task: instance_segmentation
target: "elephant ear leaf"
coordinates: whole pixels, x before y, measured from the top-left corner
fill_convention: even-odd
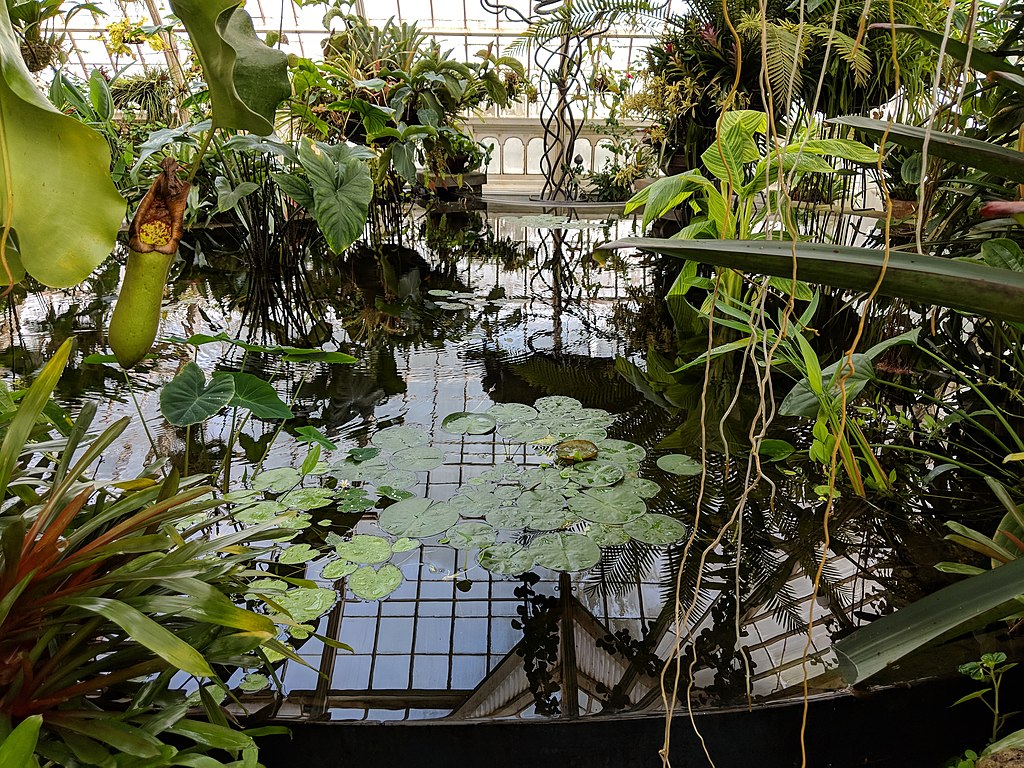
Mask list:
[[[98,133],[53,108],[36,87],[23,60],[12,27],[7,4],[0,2],[0,237],[7,232],[3,250],[8,270],[0,266],[0,285],[22,279],[26,273],[49,287],[70,287],[83,281],[111,252],[127,206],[111,180],[109,147]]]
[[[172,0],[171,8],[184,24],[203,69],[211,97],[214,127],[244,130],[259,135],[270,135],[274,129],[274,115],[279,103],[292,94],[287,72],[287,56],[284,52],[267,46],[257,37],[251,17],[242,8],[243,0]]]

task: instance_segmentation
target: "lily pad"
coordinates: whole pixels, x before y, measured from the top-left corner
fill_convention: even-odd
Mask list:
[[[404,578],[402,573],[395,565],[387,564],[376,570],[371,566],[364,566],[356,570],[347,580],[347,585],[356,596],[366,600],[380,600],[395,591],[401,584]]]
[[[338,556],[350,562],[362,564],[371,564],[385,562],[391,557],[392,551],[391,544],[386,538],[361,534],[353,535],[351,540],[336,545],[335,549]]]
[[[391,461],[395,468],[414,472],[423,471],[430,471],[444,464],[445,454],[439,449],[427,446],[405,448],[397,452],[392,457]]]
[[[305,511],[322,507],[328,505],[333,498],[335,493],[332,489],[322,488],[298,488],[283,495],[278,501],[290,508]]]
[[[627,478],[623,481],[622,486],[630,490],[637,495],[645,499],[650,499],[656,497],[662,490],[661,486],[653,481],[643,478]]]
[[[449,290],[441,289],[432,289],[427,292],[430,296],[442,298],[446,298],[454,296],[455,292]]]
[[[238,685],[241,691],[248,693],[253,693],[261,691],[269,687],[270,683],[269,678],[265,675],[257,673],[250,673],[245,675]]]
[[[273,519],[282,513],[286,511],[287,507],[279,502],[275,501],[265,501],[247,506],[234,512],[234,519],[239,522],[252,525],[263,523]]]
[[[395,489],[406,490],[418,484],[419,480],[415,472],[405,469],[394,469],[387,472],[376,481],[379,486],[389,486]]]
[[[336,492],[334,499],[335,506],[338,512],[345,513],[359,512],[364,511],[373,506],[374,502],[369,496],[366,490],[359,488],[344,488]]]
[[[599,459],[625,465],[642,462],[646,455],[646,450],[641,446],[631,442],[614,439],[605,439],[598,444],[599,452]]]
[[[455,526],[448,531],[446,537],[450,546],[458,550],[480,549],[495,544],[497,532],[491,525],[483,522],[464,522]]]
[[[582,403],[574,398],[558,395],[539,398],[534,404],[534,408],[538,411],[542,418],[561,417],[571,415],[583,409]]]
[[[554,446],[556,455],[558,459],[564,462],[583,462],[592,460],[596,458],[598,454],[598,449],[596,444],[588,440],[577,440],[567,440]]]
[[[626,474],[622,465],[604,461],[589,461],[574,465],[569,474],[570,480],[586,487],[606,487],[611,486],[622,480]]]
[[[527,526],[532,529],[546,531],[555,530],[562,527],[565,521],[565,499],[559,492],[550,490],[532,490],[524,492],[519,498],[517,504],[518,509],[524,513],[527,519]]]
[[[377,482],[390,470],[383,459],[375,458],[359,462],[345,460],[333,463],[330,467],[329,474],[339,480],[350,483],[361,482]]]
[[[461,311],[471,309],[468,305],[457,302],[438,302],[437,307],[443,310],[450,311]]]
[[[400,537],[392,545],[393,552],[400,553],[414,550],[420,546],[420,542],[416,540],[404,537]]]
[[[677,520],[666,515],[654,514],[648,514],[623,524],[623,530],[632,538],[642,542],[654,545],[665,545],[681,540],[687,535],[686,527]]]
[[[299,564],[307,562],[318,557],[320,553],[307,544],[297,544],[284,549],[280,554],[277,561],[282,564]]]
[[[464,488],[447,502],[449,506],[457,510],[462,517],[471,518],[478,518],[483,517],[493,510],[501,506],[502,500],[495,495],[493,486],[480,486],[476,487]]]
[[[497,420],[491,415],[483,413],[458,412],[449,415],[442,422],[441,426],[444,431],[458,435],[484,435],[493,432],[497,425]]]
[[[539,565],[556,571],[573,572],[590,569],[600,561],[600,549],[593,539],[583,535],[567,533],[556,533],[539,536],[530,544],[530,551]]]
[[[591,524],[585,534],[590,537],[595,543],[602,547],[621,545],[628,543],[630,540],[630,536],[622,527],[600,524]]]
[[[423,446],[429,444],[429,436],[422,430],[404,426],[394,426],[382,430],[374,435],[371,441],[374,445],[385,450],[396,451],[406,448]]]
[[[488,409],[486,413],[496,420],[499,425],[532,421],[538,417],[538,411],[531,406],[519,403],[497,404]]]
[[[660,457],[657,461],[657,466],[664,471],[674,475],[687,476],[692,476],[701,474],[702,470],[702,465],[696,460],[688,456],[681,454],[670,454]]]
[[[570,482],[568,476],[563,476],[559,470],[552,467],[531,469],[524,472],[520,479],[520,484],[525,489],[550,490],[557,490],[564,489]]]
[[[503,438],[517,442],[524,443],[532,443],[544,439],[550,434],[550,430],[545,426],[537,422],[512,422],[500,426],[497,433]]]
[[[298,587],[289,590],[282,595],[273,598],[276,603],[286,610],[292,619],[298,623],[311,623],[329,611],[334,605],[338,598],[337,594],[334,589]]]
[[[481,550],[477,557],[479,565],[488,571],[501,575],[517,576],[531,569],[535,562],[533,554],[527,549],[517,544],[508,542],[493,545]]]
[[[255,476],[251,483],[253,489],[260,490],[267,490],[277,493],[288,491],[296,486],[301,480],[302,476],[296,469],[289,467],[282,467],[262,471]]]
[[[643,515],[646,511],[645,501],[628,489],[620,487],[586,489],[583,493],[569,499],[569,509],[589,522],[612,524],[622,524]]]
[[[515,531],[521,531],[529,527],[530,517],[529,513],[518,507],[502,507],[493,510],[487,513],[486,518],[487,523],[496,528]]]
[[[446,504],[435,503],[429,499],[415,498],[398,502],[384,509],[379,515],[379,525],[386,531],[396,536],[422,539],[442,533],[455,524],[459,518],[459,511]]]
[[[357,570],[359,566],[344,560],[334,560],[326,565],[321,572],[321,576],[325,579],[337,579],[346,578]]]

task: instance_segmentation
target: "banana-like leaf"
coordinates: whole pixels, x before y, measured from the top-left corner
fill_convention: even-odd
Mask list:
[[[948,586],[891,614],[878,619],[837,642],[834,647],[840,662],[839,671],[845,681],[852,685],[873,675],[927,644],[986,624],[1017,611],[1021,605],[1014,599],[1024,591],[1024,559],[1019,559]]]
[[[1024,153],[976,139],[934,130],[930,133],[928,148],[929,155],[972,167],[1015,182],[1024,182]],[[876,138],[881,138],[888,128],[887,142],[917,150],[923,149],[926,132],[922,127],[894,123],[857,116],[847,116],[832,119],[828,122],[853,128]]]
[[[880,290],[882,294],[927,304],[945,306],[973,313],[1019,322],[1024,321],[1024,274],[976,263],[901,252],[891,252]],[[609,248],[635,248],[742,271],[790,278],[793,271],[794,243],[781,241],[725,240],[684,240],[645,238],[628,238],[610,244]],[[879,277],[885,254],[880,250],[806,243],[796,243],[797,278],[804,281],[860,291],[871,291]]]
[[[274,117],[278,104],[292,94],[287,72],[287,55],[282,51],[266,46],[256,35],[251,17],[242,8],[243,0],[171,0],[171,8],[184,24],[202,66],[210,94],[213,113],[213,127],[245,130],[258,135],[270,135],[274,129]]]
[[[0,238],[8,222],[12,230],[7,239],[5,252],[13,281],[20,281],[27,273],[40,282],[51,287],[70,287],[84,280],[111,252],[127,206],[111,180],[109,148],[100,135],[80,122],[57,111],[39,92],[22,58],[19,44],[13,32],[6,3],[0,3]],[[7,272],[0,265],[0,285],[9,283]]]

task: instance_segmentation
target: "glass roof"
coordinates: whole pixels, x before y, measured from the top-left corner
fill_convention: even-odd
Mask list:
[[[496,14],[485,9],[479,0],[355,0],[350,9],[378,25],[390,20],[417,24],[458,58],[471,61],[478,51],[492,42],[500,53],[527,28],[521,21],[508,19],[514,14]],[[102,34],[109,24],[126,19],[150,26],[171,14],[167,0],[99,0],[95,4],[106,11],[106,17],[83,12],[73,17],[68,27],[71,51],[67,66],[74,74],[86,74],[94,68],[118,69],[139,66],[165,66],[164,53],[144,44],[129,46],[130,54],[111,54],[103,43]],[[247,0],[246,7],[261,35],[271,31],[282,33],[282,49],[304,57],[319,58],[324,33],[324,5],[300,6],[290,0]],[[652,28],[638,29],[620,25],[604,37],[611,51],[611,67],[625,70],[652,36]],[[528,10],[529,0],[507,0],[503,4],[524,13]],[[683,6],[682,0],[667,0],[665,10],[671,12],[673,4]]]

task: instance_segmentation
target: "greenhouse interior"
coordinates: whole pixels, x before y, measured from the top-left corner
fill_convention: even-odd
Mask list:
[[[492,768],[848,767],[993,768],[1024,764],[1024,443],[1024,6],[1016,0],[19,0],[0,4],[0,768],[262,768],[359,765],[383,759],[429,768],[482,758]]]

